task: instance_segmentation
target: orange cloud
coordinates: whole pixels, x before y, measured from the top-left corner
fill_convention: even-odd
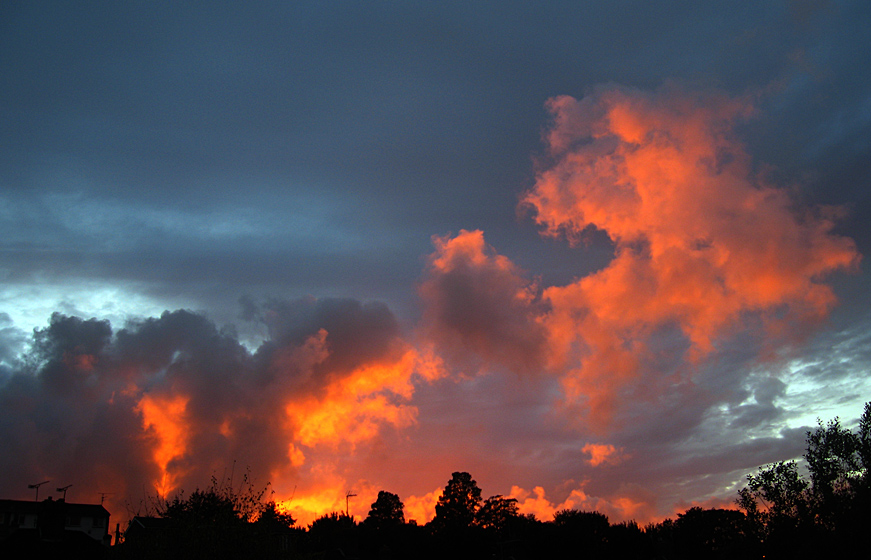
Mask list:
[[[317,391],[309,391],[298,395],[292,391],[287,393],[283,410],[286,417],[285,436],[288,440],[287,457],[296,470],[274,469],[271,475],[277,499],[292,513],[301,525],[307,525],[322,515],[335,511],[346,511],[345,495],[349,490],[356,494],[350,501],[350,513],[360,519],[365,518],[380,489],[367,480],[348,481],[347,465],[352,465],[360,452],[358,447],[376,442],[385,435],[385,430],[400,430],[415,425],[418,409],[410,404],[417,380],[428,382],[446,375],[439,358],[398,342],[393,351],[373,361],[362,364],[347,373],[325,376],[326,384]],[[295,350],[281,353],[275,367],[297,369],[296,382],[307,382],[330,357],[329,333],[322,329],[318,334],[309,338]]]
[[[421,496],[417,496],[413,495],[403,500],[405,516],[407,520],[414,520],[420,525],[427,523],[435,517],[435,507],[442,494],[442,489],[439,488]]]
[[[530,492],[518,486],[512,486],[508,496],[517,499],[518,511],[523,515],[532,514],[541,521],[551,521],[555,513],[564,509],[573,509],[582,510],[587,509],[589,498],[581,488],[573,490],[563,502],[556,504],[546,498],[545,491],[542,487],[536,487]]]
[[[425,338],[435,344],[450,362],[465,367],[480,365],[509,364],[517,370],[536,371],[541,367],[544,351],[545,333],[538,321],[537,286],[526,279],[523,273],[506,257],[498,254],[484,242],[483,232],[461,230],[456,237],[434,237],[435,252],[430,256],[426,279],[420,287],[420,293],[426,305],[422,328]]]
[[[151,453],[150,484],[162,498],[182,489],[188,490],[205,485],[210,476],[232,476],[235,461],[254,468],[261,483],[271,482],[272,497],[304,524],[328,512],[345,510],[345,494],[351,489],[358,496],[350,502],[351,513],[364,518],[379,489],[352,472],[375,446],[416,423],[418,411],[412,402],[417,383],[428,383],[446,375],[439,356],[413,348],[388,328],[382,337],[377,324],[367,332],[365,323],[350,326],[342,321],[355,309],[325,323],[331,328],[310,329],[311,335],[273,345],[258,366],[260,370],[247,371],[244,356],[231,372],[235,377],[221,378],[207,362],[215,354],[165,351],[165,361],[152,391],[142,394],[142,384],[134,384],[119,395],[129,395]],[[147,371],[142,365],[125,366],[133,373]]]
[[[560,96],[547,103],[555,119],[545,138],[551,157],[538,173],[534,187],[522,197],[521,207],[531,210],[544,235],[564,237],[576,244],[595,228],[608,234],[614,245],[614,257],[608,266],[568,284],[541,288],[506,258],[485,243],[482,231],[462,231],[454,238],[434,238],[435,247],[420,292],[426,305],[423,331],[449,361],[471,368],[499,365],[521,371],[548,371],[560,376],[566,404],[599,433],[611,428],[629,395],[650,399],[671,372],[656,365],[666,359],[690,370],[715,350],[717,342],[737,332],[749,317],[761,323],[773,340],[801,334],[802,328],[824,319],[836,301],[832,289],[821,281],[833,271],[855,269],[860,258],[852,240],[832,233],[840,211],[830,208],[799,210],[787,190],[771,184],[758,172],[733,129],[755,111],[748,100],[717,93],[691,93],[670,85],[652,94],[618,88],[602,89],[581,100]],[[631,389],[630,384],[647,372],[648,386]],[[667,352],[656,346],[670,339]]]
[[[304,488],[292,491],[291,495],[276,497],[276,501],[285,509],[291,513],[299,526],[306,526],[322,515],[334,512],[345,512],[345,502],[344,497],[350,489],[346,480],[335,472],[333,465],[321,464],[313,467],[310,471],[312,479]]]
[[[416,373],[425,379],[433,379],[441,374],[437,363],[420,355],[416,350],[407,346],[399,356],[387,356],[380,362],[364,364],[345,376],[336,378],[318,393],[292,399],[286,406],[285,411],[293,427],[295,441],[304,446],[311,447],[324,444],[334,446],[340,443],[349,443],[352,447],[355,443],[373,438],[383,426],[405,428],[415,423],[417,414],[416,407],[405,404],[414,394],[413,377]],[[327,333],[323,330],[318,337],[309,338],[305,347],[325,360],[329,353],[320,347],[326,346]],[[290,451],[299,457],[300,449],[294,448]]]
[[[609,444],[592,444],[588,443],[582,448],[582,452],[590,455],[589,464],[592,466],[599,466],[604,464],[609,465],[613,465],[618,463],[624,459],[622,451]]]
[[[659,330],[674,327],[687,339],[691,363],[712,352],[716,338],[732,331],[746,314],[760,314],[774,332],[787,323],[783,315],[798,323],[823,319],[836,301],[832,290],[820,280],[834,270],[854,268],[860,259],[852,240],[831,233],[838,213],[828,208],[799,212],[786,191],[769,184],[754,169],[750,158],[733,132],[736,122],[754,112],[749,102],[719,94],[693,94],[671,86],[652,94],[614,88],[601,90],[580,101],[565,96],[548,102],[555,121],[546,138],[553,162],[539,173],[534,187],[523,197],[521,205],[532,210],[545,235],[563,236],[575,244],[592,228],[604,231],[615,244],[615,256],[609,266],[568,285],[545,288],[541,298],[551,309],[542,321],[547,329],[552,367],[565,368],[564,389],[569,400],[586,404],[592,424],[602,427],[614,416],[614,395],[653,358],[648,341]]]
[[[580,488],[573,489],[563,502],[556,503],[548,499],[542,487],[535,487],[531,492],[518,486],[512,486],[509,496],[518,500],[518,510],[523,514],[532,514],[542,521],[551,521],[556,512],[567,509],[571,510],[598,511],[605,514],[612,520],[633,520],[642,523],[652,520],[654,516],[654,497],[648,493],[636,487],[621,487],[613,496],[605,497],[596,497],[588,495],[584,490],[582,484]]]
[[[154,461],[160,469],[160,479],[153,481],[154,487],[160,496],[165,497],[176,488],[176,479],[179,474],[175,468],[171,467],[171,463],[185,454],[188,444],[189,433],[185,416],[186,409],[189,399],[182,395],[161,396],[157,395],[145,394],[137,404],[135,410],[141,414],[143,428],[147,434],[152,434],[155,440],[155,444],[153,453]]]

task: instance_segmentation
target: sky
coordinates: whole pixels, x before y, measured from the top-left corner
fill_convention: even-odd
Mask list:
[[[70,483],[69,501],[106,504],[116,523],[151,510],[156,498],[207,487],[212,476],[240,488],[246,475],[304,524],[333,510],[364,517],[380,489],[399,494],[408,517],[426,523],[452,471],[470,472],[486,496],[505,495],[544,522],[562,508],[602,511],[613,521],[657,521],[693,506],[731,507],[747,476],[763,464],[802,456],[806,431],[835,416],[851,427],[871,397],[871,298],[866,258],[871,251],[871,13],[868,2],[802,0],[791,2],[190,2],[3,2],[0,6],[0,460],[2,498],[33,499],[28,485],[47,480],[41,498]]]

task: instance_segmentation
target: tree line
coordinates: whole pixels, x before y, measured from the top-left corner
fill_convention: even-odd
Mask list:
[[[692,507],[674,518],[640,527],[634,521],[611,523],[606,515],[594,511],[560,510],[549,520],[539,520],[530,514],[520,514],[516,499],[498,495],[483,499],[480,487],[468,472],[453,472],[435,507],[435,517],[425,525],[405,521],[403,502],[395,493],[380,491],[366,518],[360,521],[339,511],[319,517],[307,528],[298,527],[293,517],[271,501],[262,500],[266,490],[237,492],[213,479],[211,487],[162,502],[156,514],[164,525],[112,548],[110,554],[122,558],[173,558],[380,559],[401,558],[444,559],[601,558],[605,559],[796,558],[841,557],[858,550],[868,550],[871,543],[871,406],[868,402],[855,432],[841,426],[838,417],[807,433],[803,466],[794,461],[766,465],[747,477],[747,485],[739,491],[734,509]]]

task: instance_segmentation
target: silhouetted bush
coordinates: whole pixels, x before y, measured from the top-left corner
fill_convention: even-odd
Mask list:
[[[520,515],[516,499],[496,495],[482,502],[480,488],[468,472],[454,472],[436,506],[436,516],[427,526],[405,523],[403,505],[398,496],[381,490],[363,524],[342,513],[330,513],[315,520],[307,530],[294,528],[294,519],[271,502],[262,503],[263,491],[236,492],[213,481],[211,488],[164,502],[161,510],[163,531],[157,547],[117,547],[112,554],[118,558],[247,558],[384,560],[406,558],[424,560],[449,558],[453,560],[571,558],[660,560],[842,557],[856,550],[867,550],[871,540],[867,527],[871,511],[871,406],[868,402],[856,432],[842,428],[837,418],[807,434],[806,461],[810,478],[803,477],[796,462],[782,462],[762,467],[748,477],[748,486],[739,492],[737,503],[741,510],[691,508],[678,516],[640,529],[634,521],[610,524],[607,516],[599,512],[560,510],[551,521],[539,521],[532,515]]]

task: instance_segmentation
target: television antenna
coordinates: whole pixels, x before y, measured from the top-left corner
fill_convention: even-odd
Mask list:
[[[349,501],[350,497],[355,497],[358,495],[353,493],[349,490],[346,495],[346,517],[350,517],[349,514]]]
[[[35,489],[35,501],[38,501],[38,495],[39,487],[44,484],[45,484],[51,481],[47,480],[40,483],[27,485],[29,489]]]
[[[101,496],[101,500],[100,504],[103,505],[105,498],[105,496],[110,495],[114,494],[113,493],[103,492],[99,492],[97,493]]]
[[[73,485],[71,484],[68,485],[63,487],[56,488],[58,492],[63,492],[63,498],[62,498],[65,502],[66,498],[66,493],[68,489]]]

